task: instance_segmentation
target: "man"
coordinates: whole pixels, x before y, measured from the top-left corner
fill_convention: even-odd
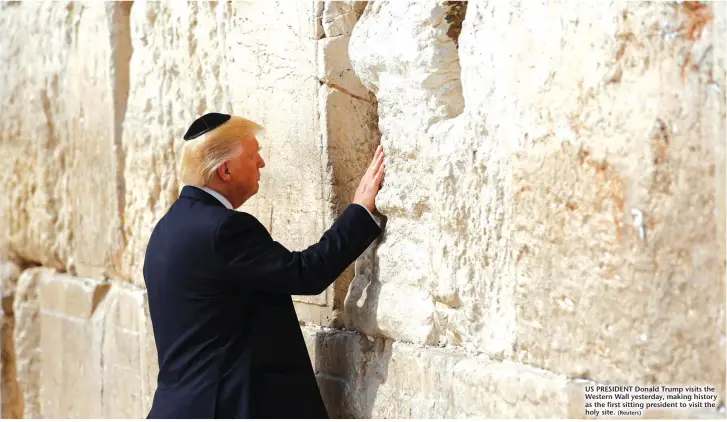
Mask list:
[[[211,113],[199,118],[191,125],[184,138],[179,170],[184,186],[179,197],[156,225],[149,240],[144,265],[144,274],[159,363],[158,385],[148,418],[327,418],[292,301],[291,295],[315,295],[323,292],[382,232],[370,213],[375,210],[375,198],[384,174],[383,149],[379,147],[356,192],[354,199],[317,243],[300,252],[291,252],[273,239],[262,224],[252,215],[234,210],[259,191],[260,171],[265,165],[256,136],[261,128],[255,123],[237,116]]]

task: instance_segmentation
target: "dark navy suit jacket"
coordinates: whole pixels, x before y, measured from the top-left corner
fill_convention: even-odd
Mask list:
[[[158,385],[148,418],[324,418],[328,416],[321,397],[290,295],[315,295],[324,291],[380,234],[380,229],[364,207],[350,204],[323,235],[319,242],[300,252],[291,252],[273,239],[263,225],[253,215],[229,209],[202,189],[185,185],[180,196],[156,225],[148,243],[143,270],[159,363]]]

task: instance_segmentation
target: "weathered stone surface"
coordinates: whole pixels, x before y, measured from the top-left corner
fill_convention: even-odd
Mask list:
[[[143,290],[120,284],[113,285],[61,275],[46,280],[41,287],[41,347],[44,359],[40,375],[43,417],[76,418],[144,418],[149,411],[155,388],[158,369],[153,334],[147,311],[146,294]]]
[[[123,207],[123,176],[118,164],[123,162],[119,145],[128,79],[122,64],[129,54],[124,25],[128,26],[128,3],[96,4],[64,3],[36,3],[19,5],[3,4],[0,13],[0,26],[6,35],[0,43],[0,60],[6,63],[23,63],[22,71],[7,72],[0,78],[0,96],[4,112],[0,128],[2,147],[2,185],[7,198],[0,205],[2,239],[15,255],[50,266],[99,277],[108,271],[123,246],[120,211]]]
[[[104,418],[144,418],[148,413],[156,386],[156,377],[158,369],[153,333],[147,311],[146,292],[132,287],[118,285],[111,288],[107,299],[108,303],[103,328],[103,359],[102,363],[103,383],[102,409]]]
[[[376,250],[375,268],[354,280],[352,291],[374,291],[377,312],[361,312],[353,327],[421,343],[447,343],[461,345],[565,374],[603,380],[654,383],[708,383],[724,390],[724,234],[718,230],[717,192],[724,182],[715,179],[724,137],[710,120],[724,125],[724,95],[714,99],[712,109],[702,106],[724,80],[723,68],[714,68],[712,57],[725,57],[711,31],[724,38],[724,19],[712,22],[712,6],[673,3],[469,2],[457,47],[448,35],[447,8],[433,3],[370,3],[353,32],[348,51],[358,77],[377,95],[383,144],[387,151],[387,182],[379,196],[379,208],[389,218],[386,237]],[[413,309],[425,314],[434,307],[433,318],[408,318]],[[713,70],[719,70],[719,80],[710,80]]]
[[[0,296],[2,300],[2,306],[0,316],[0,418],[5,419],[22,418],[23,414],[21,394],[17,376],[16,356],[13,333],[15,325],[15,316],[13,310],[13,301],[17,283],[20,273],[20,268],[17,264],[3,260],[0,264]]]
[[[371,339],[355,333],[327,330],[306,326],[303,330],[315,368],[319,374],[320,384],[332,417],[399,418],[483,418],[492,416],[525,418],[540,417],[568,417],[568,406],[570,399],[569,381],[563,377],[517,363],[492,361],[482,357],[469,356],[461,351],[428,348],[381,339]]]
[[[717,256],[723,258],[727,256],[727,243],[725,239],[727,216],[726,210],[727,206],[727,42],[727,3],[709,3],[713,11],[713,24],[704,28],[704,37],[712,39],[712,52],[707,58],[711,60],[711,72],[712,78],[708,80],[704,88],[708,93],[705,98],[700,123],[701,131],[700,136],[706,139],[715,139],[712,159],[715,165],[714,178],[716,191],[715,206],[717,224],[715,236],[722,241],[718,242]],[[723,325],[718,341],[719,346],[724,350],[725,344],[725,334]],[[721,285],[724,290],[725,283],[725,270],[723,266],[720,276]],[[702,48],[710,48],[703,44]],[[724,313],[721,318],[724,322]]]
[[[64,184],[60,183],[65,177],[65,162],[57,159],[68,152],[61,143],[55,125],[57,117],[49,99],[60,97],[59,77],[71,46],[65,43],[52,44],[54,40],[65,40],[72,35],[72,20],[65,20],[74,13],[72,5],[68,10],[55,4],[39,3],[26,5],[3,3],[0,7],[0,26],[5,34],[0,41],[0,60],[4,63],[23,63],[23,68],[35,71],[4,72],[0,77],[0,95],[4,115],[0,125],[3,152],[0,156],[0,166],[6,170],[1,173],[3,200],[0,205],[1,236],[9,249],[20,256],[58,266],[63,266],[56,242],[56,231],[67,227],[57,223],[61,204],[57,199],[61,197]],[[33,49],[22,47],[33,44]]]
[[[360,81],[356,75],[350,63],[348,52],[348,47],[352,31],[363,10],[362,2],[330,1],[332,2],[324,2],[324,8],[322,12],[322,20],[325,33],[325,37],[317,42],[318,52],[317,77],[322,81],[335,87],[343,88],[347,92],[367,101],[370,94]],[[339,121],[335,117],[329,121]]]
[[[483,356],[474,356],[452,348],[429,348],[381,339],[369,339],[359,334],[304,325],[302,329],[318,378],[319,385],[331,418],[439,418],[455,419],[466,418],[585,418],[585,385],[594,383],[575,380],[516,362],[493,361]],[[719,412],[703,410],[692,410],[678,412],[647,412],[644,418],[719,417]]]
[[[360,99],[365,102],[372,102],[373,97],[370,98],[370,92],[363,86],[351,67],[348,55],[348,45],[350,36],[340,36],[335,38],[327,38],[318,41],[318,79],[324,84],[330,87],[338,90],[354,98]],[[330,122],[340,122],[334,115],[327,114],[323,114],[334,118],[329,119]]]
[[[103,359],[104,319],[106,308],[99,305],[108,292],[109,285],[91,280],[72,277],[64,274],[60,274],[44,279],[40,285],[40,351],[41,355],[40,378],[40,392],[41,414],[47,418],[103,418]],[[115,382],[125,381],[121,379]]]
[[[317,77],[321,83],[318,91],[321,120],[320,125],[321,138],[325,143],[325,148],[328,153],[328,170],[333,192],[332,201],[335,205],[334,215],[338,215],[352,201],[362,175],[368,166],[380,139],[377,110],[375,98],[363,85],[353,71],[348,54],[350,35],[365,6],[365,2],[354,2],[333,1],[324,3],[321,20],[326,37],[318,41]],[[355,265],[351,265],[336,281],[333,288],[333,326],[346,325],[345,308],[346,297],[354,274]],[[310,318],[304,319],[308,321],[316,321]]]
[[[66,204],[62,217],[68,220],[72,234],[69,239],[67,265],[70,271],[80,275],[98,278],[114,273],[125,244],[122,232],[125,181],[123,171],[124,156],[121,147],[121,128],[125,111],[128,88],[128,62],[131,51],[129,39],[129,10],[131,3],[119,2],[84,8],[78,11],[79,22],[74,30],[78,38],[72,47],[64,75],[69,79],[65,101],[52,100],[57,108],[65,113],[68,127],[67,139],[69,155],[67,161],[68,188],[62,199]]]
[[[3,300],[3,311],[7,314],[8,312],[12,313],[12,307],[8,311],[4,306],[6,301],[10,301],[11,305],[17,286],[18,279],[21,272],[21,268],[17,263],[10,261],[0,261],[0,296]]]
[[[121,284],[114,285],[57,273],[48,269],[32,269],[21,273],[15,305],[17,320],[15,334],[19,381],[23,391],[25,417],[62,418],[143,418],[148,414],[156,385],[158,369],[153,334],[147,311],[146,294],[143,290]]]
[[[40,314],[40,287],[44,280],[53,276],[56,271],[46,268],[31,268],[21,273],[17,285],[13,306],[13,310],[15,318],[14,337],[17,377],[21,392],[22,417],[29,419],[37,419],[44,416],[41,412],[40,390],[41,380],[41,344],[40,331],[41,327]],[[47,352],[52,353],[53,349]]]
[[[325,37],[329,38],[350,35],[354,26],[365,8],[367,2],[363,1],[326,1],[322,2],[323,6],[321,17],[321,23]]]
[[[387,216],[386,233],[377,249],[375,278],[357,277],[350,290],[378,292],[365,300],[377,302],[376,309],[387,311],[387,317],[375,311],[349,315],[355,328],[372,327],[390,337],[423,343],[436,341],[437,335],[433,311],[436,275],[431,272],[442,249],[436,245],[437,228],[431,209],[448,198],[430,196],[434,186],[429,180],[438,180],[437,185],[442,183],[442,176],[429,175],[437,163],[441,163],[427,130],[434,122],[460,114],[463,106],[456,47],[446,36],[445,8],[432,3],[393,3],[370,3],[355,27],[349,45],[349,55],[357,75],[377,96],[382,143],[387,152],[387,171],[384,186],[377,199],[379,210]],[[418,317],[409,324],[402,325],[411,309],[416,309]],[[375,48],[382,43],[389,45],[388,49]],[[397,42],[389,41],[395,31]],[[362,302],[359,308],[369,308]],[[453,141],[445,141],[443,148]]]

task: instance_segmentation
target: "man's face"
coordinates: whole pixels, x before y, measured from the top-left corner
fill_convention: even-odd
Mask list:
[[[246,200],[258,192],[260,176],[260,169],[264,167],[265,163],[260,154],[261,147],[255,137],[250,139],[241,141],[242,151],[236,158],[229,161],[229,166],[233,188],[241,199]]]

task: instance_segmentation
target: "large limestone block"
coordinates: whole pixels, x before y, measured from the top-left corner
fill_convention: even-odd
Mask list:
[[[17,264],[9,261],[0,261],[0,296],[2,300],[2,306],[0,316],[0,353],[1,357],[0,364],[0,417],[7,419],[23,418],[22,400],[17,375],[17,366],[14,339],[15,316],[13,310],[13,301],[18,280],[21,270]]]
[[[147,309],[146,292],[131,286],[101,282],[58,274],[46,276],[40,285],[40,347],[42,362],[39,376],[42,416],[60,418],[145,418],[150,408],[156,384],[157,366],[153,335]]]
[[[105,307],[99,306],[108,292],[110,286],[105,283],[58,274],[43,280],[40,285],[40,351],[41,355],[40,378],[40,399],[42,416],[50,418],[101,418],[104,413],[103,392],[104,378],[103,369],[105,363],[103,353]],[[114,382],[124,382],[123,378]]]
[[[363,86],[351,65],[348,53],[348,47],[351,33],[365,6],[365,2],[330,1],[324,3],[321,18],[324,34],[323,38],[317,41],[317,59],[318,63],[317,67],[318,77],[321,82],[364,101],[371,101],[369,91]],[[342,116],[332,116],[323,121],[335,122],[347,119]]]
[[[103,385],[102,410],[104,418],[145,418],[150,409],[155,389],[158,370],[156,351],[151,324],[147,312],[146,292],[129,286],[116,285],[109,291],[107,308],[103,328],[103,354],[102,381]]]
[[[326,143],[332,187],[332,201],[336,207],[333,211],[337,216],[352,202],[361,177],[366,170],[378,144],[380,136],[378,130],[375,98],[361,84],[353,73],[347,54],[348,36],[342,35],[331,39],[322,39],[318,43],[327,43],[323,55],[322,61],[325,74],[318,74],[323,83],[319,89],[319,98],[321,109],[321,137]],[[334,283],[333,294],[334,325],[339,326],[345,323],[345,303],[350,284],[354,276],[355,265],[351,265]],[[308,321],[325,322],[312,318],[303,318]],[[336,49],[327,49],[332,45],[336,45]],[[372,248],[376,247],[376,241]]]
[[[7,198],[0,204],[1,232],[11,252],[25,259],[95,277],[103,276],[116,260],[124,245],[121,228],[124,182],[120,136],[128,86],[128,73],[125,67],[130,52],[128,44],[128,3],[96,4],[68,3],[4,3],[0,15],[0,25],[5,35],[0,43],[0,60],[7,63],[23,63],[0,76],[0,95],[3,111],[0,133],[2,144],[2,186]]]
[[[512,361],[494,361],[482,355],[469,354],[460,349],[423,347],[380,338],[376,339],[355,333],[322,328],[308,325],[301,328],[318,378],[318,383],[331,418],[463,419],[502,418],[570,418],[585,419],[585,385],[604,385],[582,380],[575,380],[547,371]],[[716,409],[690,409],[679,411],[647,411],[642,418],[724,418]]]
[[[88,7],[79,12],[80,21],[76,30],[78,41],[74,43],[65,76],[69,78],[68,99],[61,104],[67,116],[69,153],[67,170],[68,186],[65,211],[72,231],[68,254],[68,268],[79,275],[99,278],[114,274],[125,244],[122,232],[125,182],[123,170],[124,158],[121,146],[121,130],[128,94],[128,63],[131,52],[129,32],[129,14],[130,2],[119,2],[98,7]]]
[[[491,361],[483,358],[469,357],[463,354],[429,349],[421,349],[416,346],[394,343],[387,382],[379,388],[381,405],[375,414],[380,417],[395,417],[418,418],[432,417],[451,418],[479,418],[495,416],[510,418],[521,418],[568,417],[571,394],[569,383],[564,377],[516,363]],[[406,401],[396,400],[400,396],[406,397]]]
[[[0,25],[5,35],[0,42],[0,60],[4,63],[23,63],[23,66],[14,66],[15,71],[5,71],[0,78],[0,97],[2,102],[3,118],[0,124],[0,138],[2,142],[1,167],[6,170],[0,175],[4,197],[0,207],[2,237],[8,248],[21,257],[59,266],[63,265],[54,233],[63,227],[57,223],[62,203],[57,200],[63,195],[63,183],[65,167],[59,157],[66,154],[65,145],[61,145],[55,124],[64,117],[54,114],[57,110],[51,100],[60,97],[59,78],[71,46],[66,44],[53,45],[54,40],[63,40],[72,35],[72,27],[65,18],[73,13],[73,6],[68,9],[57,4],[21,4],[17,2],[1,4]],[[33,44],[33,49],[23,48]]]
[[[21,394],[22,417],[30,419],[42,418],[40,397],[41,373],[40,303],[39,298],[40,287],[44,281],[55,274],[54,270],[46,268],[32,268],[22,272],[19,278],[13,303],[13,311],[15,318],[15,325],[13,334],[14,340],[17,375],[17,379],[20,386]],[[51,348],[47,353],[53,353]]]
[[[387,181],[379,197],[381,211],[388,216],[386,237],[350,289],[369,293],[356,302],[360,311],[353,327],[415,342],[458,344],[565,374],[615,382],[672,383],[707,383],[724,390],[724,233],[719,231],[717,198],[723,198],[724,146],[724,56],[724,9],[696,3],[469,2],[458,45],[447,35],[450,9],[431,3],[370,3],[353,31],[348,51],[358,77],[377,95],[383,144],[388,151]],[[404,324],[413,309],[421,311],[411,324]],[[392,49],[375,48],[385,43]]]
[[[363,1],[326,1],[322,2],[321,19],[321,25],[323,32],[325,38],[332,38],[350,35],[357,21],[365,8],[367,2]]]
[[[438,335],[434,316],[435,296],[440,295],[436,273],[437,255],[448,252],[438,245],[439,226],[434,211],[449,198],[433,197],[433,186],[448,183],[443,175],[436,175],[436,166],[447,161],[437,147],[445,148],[453,141],[442,140],[442,146],[435,142],[427,132],[436,122],[457,116],[463,110],[456,45],[446,35],[449,27],[444,17],[448,8],[434,3],[388,3],[370,2],[354,29],[349,45],[349,56],[356,73],[364,84],[377,95],[381,141],[387,153],[387,170],[385,183],[377,199],[379,210],[387,216],[386,233],[376,251],[376,257],[369,260],[375,267],[370,270],[362,267],[351,288],[351,293],[365,291],[369,293],[364,300],[357,296],[347,299],[347,303],[357,303],[356,308],[368,311],[348,313],[352,325],[385,334],[390,337],[421,343],[436,342]],[[410,320],[410,311],[415,311],[416,317]],[[379,45],[391,47],[383,50]]]
[[[481,65],[475,65],[466,76],[483,90],[494,89],[489,105],[507,98],[519,98],[519,103],[504,108],[482,106],[489,119],[517,116],[518,124],[489,129],[493,137],[521,141],[513,145],[509,172],[512,182],[504,218],[511,223],[511,244],[514,261],[515,351],[524,362],[588,378],[656,383],[707,383],[724,391],[724,285],[723,234],[718,234],[715,167],[723,167],[714,154],[725,139],[710,132],[712,120],[724,122],[724,113],[701,105],[715,93],[709,88],[713,57],[725,56],[726,52],[712,49],[714,31],[724,37],[725,27],[716,27],[703,18],[712,14],[711,6],[614,2],[581,9],[555,5],[543,6],[542,14],[562,9],[573,23],[562,34],[534,37],[526,19],[539,8],[522,8],[523,19],[507,29],[540,46],[541,57],[533,57],[522,42],[507,52],[513,66],[495,66],[496,83],[488,80],[483,86],[474,81]],[[478,37],[498,37],[503,28],[485,16],[507,10],[477,7],[474,11],[484,25],[466,48],[464,34],[461,48],[473,53]],[[544,73],[550,75],[537,95],[526,92],[515,81]],[[574,22],[588,16],[591,28]],[[532,74],[525,70],[525,63],[537,63]],[[505,63],[505,55],[496,55],[495,64]]]
[[[354,333],[306,326],[302,329],[318,377],[319,385],[331,418],[486,418],[492,417],[543,418],[574,416],[571,401],[575,399],[573,383],[563,377],[520,364],[491,361],[482,357],[469,356],[460,351],[428,348],[382,339],[374,339]]]

